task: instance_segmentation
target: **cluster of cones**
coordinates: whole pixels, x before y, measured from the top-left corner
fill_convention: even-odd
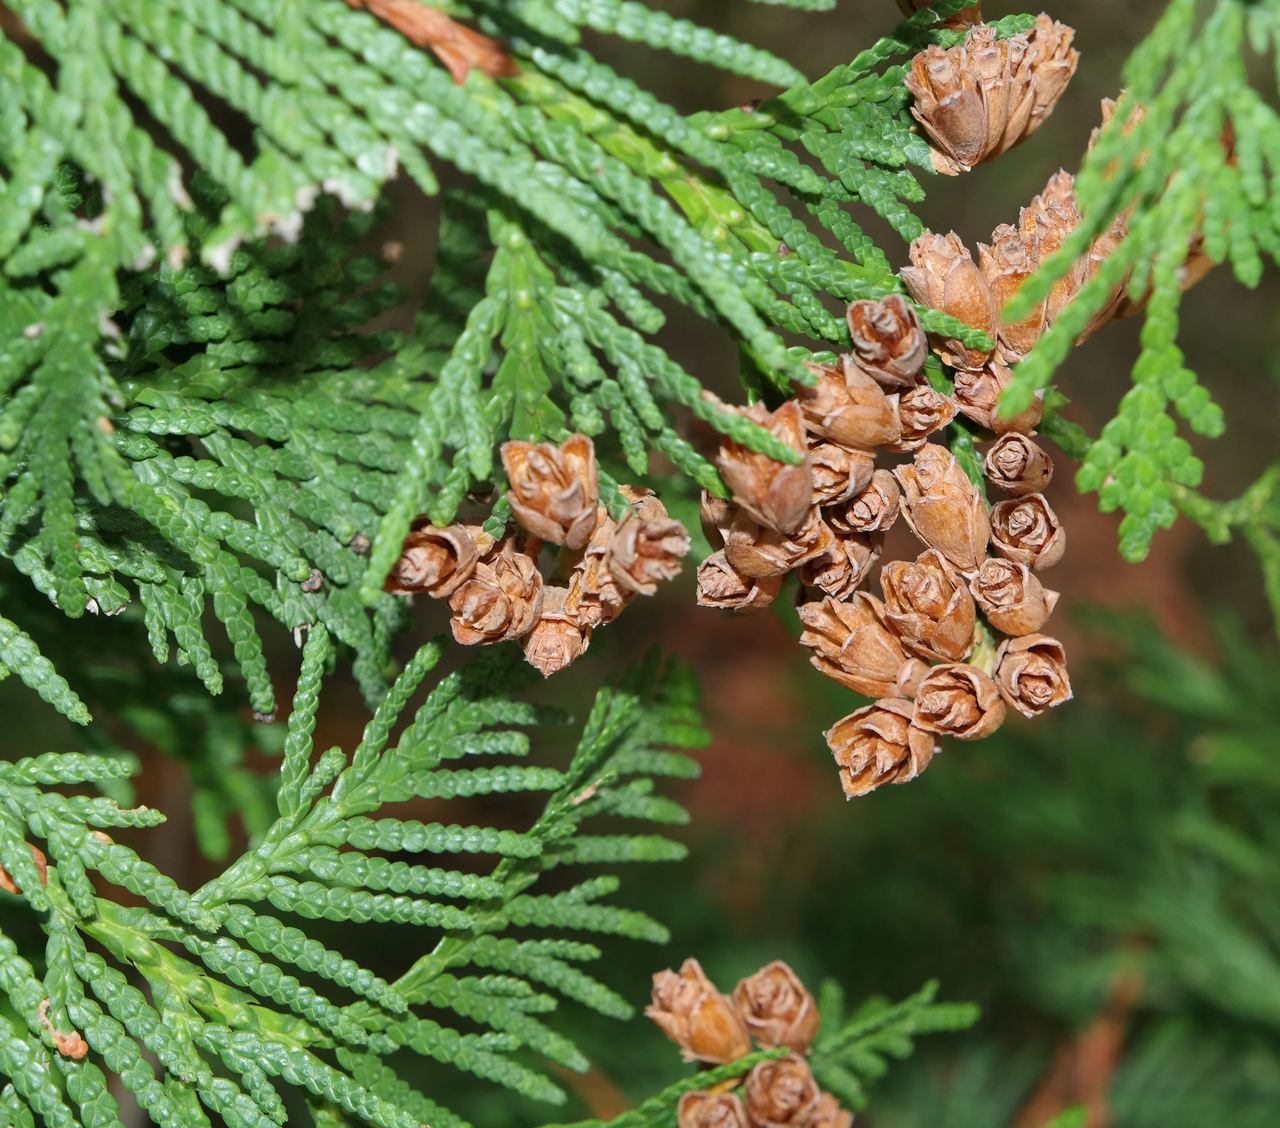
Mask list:
[[[677,576],[690,542],[686,532],[651,491],[625,486],[620,491],[630,504],[626,515],[616,523],[599,503],[599,480],[591,438],[577,433],[559,445],[511,441],[503,445],[501,455],[510,485],[508,499],[517,524],[495,539],[479,525],[458,524],[438,529],[422,518],[416,521],[384,586],[388,592],[405,595],[420,593],[449,602],[453,637],[464,646],[518,639],[529,662],[546,677],[565,668],[586,651],[595,629],[616,619],[637,596],[655,594],[658,584]],[[551,572],[560,584],[545,579],[538,562],[544,545],[557,546]]]
[[[678,973],[667,969],[653,976],[652,1003],[645,1012],[682,1051],[685,1060],[719,1064],[735,1061],[750,1052],[753,1041],[760,1048],[784,1047],[790,1051],[786,1056],[760,1063],[744,1075],[711,1089],[683,1094],[678,1107],[678,1128],[851,1128],[853,1117],[832,1094],[821,1091],[806,1060],[818,1030],[820,1018],[814,998],[787,964],[776,960],[738,983],[731,996],[720,993],[696,959],[688,959]]]

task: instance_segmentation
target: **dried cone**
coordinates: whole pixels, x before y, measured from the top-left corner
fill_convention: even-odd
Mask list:
[[[653,976],[652,1002],[645,1012],[682,1051],[684,1059],[718,1063],[729,1062],[745,1055],[751,1048],[746,1025],[729,998],[718,991],[696,959],[686,959],[678,974],[670,970],[660,971]]]
[[[807,459],[798,465],[785,464],[753,451],[725,436],[722,440],[717,463],[735,501],[761,524],[778,532],[794,532],[807,518],[812,501],[812,480]],[[771,414],[759,403],[743,410],[744,414],[800,454],[806,453],[806,430],[800,405],[792,399]]]
[[[658,583],[674,579],[681,571],[681,560],[689,551],[690,539],[682,524],[670,517],[661,501],[650,491],[623,488],[623,493],[632,502],[631,509],[611,537],[607,558],[613,578],[621,588],[634,594],[655,595]]]
[[[974,601],[963,579],[940,552],[930,549],[913,561],[893,561],[882,568],[881,579],[887,620],[902,639],[907,649],[925,658],[957,662],[968,656],[973,647],[976,617]]]
[[[1037,392],[1031,406],[1008,420],[999,415],[999,397],[1013,380],[1013,373],[1007,366],[993,360],[978,371],[956,371],[953,392],[955,402],[960,412],[983,428],[998,434],[1014,432],[1029,433],[1039,424],[1043,411],[1043,391]]]
[[[846,599],[864,582],[871,568],[879,559],[883,551],[884,535],[879,533],[838,533],[832,548],[825,554],[802,565],[799,572],[801,583],[838,599]]]
[[[892,294],[878,301],[862,300],[851,303],[846,313],[853,346],[853,357],[857,364],[886,389],[910,388],[918,382],[927,356],[927,340],[915,310],[902,295]]]
[[[729,527],[739,510],[730,501],[715,496],[704,489],[701,496],[700,513],[700,524],[708,542],[714,545],[719,540],[722,544]]]
[[[478,563],[472,576],[455,591],[448,601],[452,613],[451,628],[456,641],[464,645],[486,644],[521,637],[532,630],[542,611],[543,582],[534,560],[508,544],[488,560]]]
[[[568,580],[564,611],[578,624],[589,629],[609,623],[616,619],[635,596],[634,592],[619,583],[611,566],[611,552],[614,539],[619,528],[601,506],[598,511],[596,528],[581,557],[573,567]]]
[[[991,545],[998,555],[1013,562],[1025,564],[1035,572],[1052,566],[1061,560],[1066,548],[1066,531],[1042,494],[1034,493],[1023,497],[998,503],[991,510]]]
[[[755,578],[781,576],[809,561],[827,554],[835,546],[835,536],[822,517],[822,512],[815,506],[809,512],[803,525],[792,534],[786,535],[758,526],[745,513],[736,518],[726,534],[724,553],[730,565],[743,575]]]
[[[421,518],[414,523],[402,546],[401,554],[384,583],[384,590],[394,594],[409,594],[422,592],[436,598],[446,598],[471,576],[480,557],[479,547],[468,529],[460,525],[437,528]]]
[[[843,536],[887,532],[897,520],[900,510],[901,490],[891,471],[881,469],[875,471],[869,483],[860,493],[845,505],[827,509],[827,522],[837,534]]]
[[[730,565],[723,550],[713,554],[701,563],[697,570],[697,602],[699,606],[744,613],[758,611],[770,605],[779,594],[783,580],[782,576],[755,578],[745,576]]]
[[[1066,666],[1065,652],[1061,643],[1045,635],[1030,635],[1006,640],[997,651],[995,679],[1001,694],[1007,703],[1025,716],[1033,717],[1070,699],[1072,694]]]
[[[901,435],[896,443],[886,445],[886,449],[898,453],[910,453],[922,447],[931,435],[946,427],[955,418],[957,407],[950,397],[943,395],[925,383],[891,398],[895,403],[899,419]]]
[[[980,268],[990,287],[1001,318],[996,341],[1000,360],[1007,364],[1015,363],[1029,353],[1047,327],[1047,297],[1026,318],[1016,322],[1008,322],[1003,315],[1005,307],[1019,291],[1023,283],[1037,270],[1040,260],[1038,240],[1033,233],[1027,238],[1019,228],[1002,223],[993,232],[991,245],[978,244]]]
[[[1041,12],[1029,36],[1033,102],[1031,117],[1024,135],[1032,134],[1051,113],[1074,75],[1078,65],[1079,54],[1072,46],[1074,35],[1073,29]]]
[[[973,25],[982,22],[981,3],[975,3],[964,8],[939,22],[938,26],[945,28],[959,28]],[[932,0],[898,0],[899,6],[905,15],[909,16],[921,9],[932,6]]]
[[[871,452],[851,449],[832,443],[816,443],[810,447],[810,459],[813,487],[813,502],[821,506],[832,506],[848,500],[867,485],[875,469],[875,458]]]
[[[898,697],[886,697],[843,718],[824,734],[841,772],[841,783],[847,797],[852,798],[867,794],[884,785],[906,783],[923,772],[938,749],[937,737],[912,723],[914,708],[911,701]]]
[[[754,1128],[738,1094],[730,1092],[717,1094],[705,1092],[685,1093],[681,1098],[678,1107],[677,1128]]]
[[[944,664],[932,668],[918,685],[912,723],[926,731],[963,740],[981,739],[996,731],[1005,720],[1006,710],[1000,692],[992,678],[975,667],[967,664]]]
[[[508,497],[516,518],[523,527],[541,540],[575,549],[584,547],[596,528],[599,492],[594,450],[591,438],[576,433],[560,446],[513,441],[502,444],[501,455],[511,486]]]
[[[808,1128],[853,1128],[854,1118],[852,1113],[842,1108],[835,1096],[829,1093],[822,1093],[808,1123]]]
[[[892,406],[878,383],[853,362],[838,367],[827,365],[809,365],[818,378],[813,386],[798,386],[797,395],[810,434],[846,447],[868,451],[898,440],[899,426]]]
[[[993,627],[1006,635],[1021,636],[1030,634],[1040,629],[1050,616],[1059,598],[1058,592],[1047,591],[1026,565],[996,558],[987,558],[970,584],[970,591],[976,603]]]
[[[47,866],[47,857],[40,849],[31,843],[26,843],[42,885],[48,885]],[[12,894],[18,895],[22,893],[22,889],[16,883],[3,865],[0,865],[0,889]]]
[[[1001,437],[986,453],[984,463],[987,479],[992,486],[1004,493],[1015,497],[1042,492],[1052,480],[1053,464],[1048,454],[1034,442],[1021,433],[1008,433]]]
[[[593,628],[581,622],[567,604],[568,588],[550,587],[545,589],[541,613],[532,629],[524,638],[522,643],[526,660],[546,678],[568,667],[588,649]]]
[[[806,1053],[816,1035],[820,1019],[815,1000],[786,962],[775,960],[737,984],[731,997],[755,1042],[762,1047],[786,1046],[798,1053]]]
[[[975,571],[985,557],[990,528],[986,508],[978,491],[949,451],[937,444],[928,444],[916,453],[912,464],[899,467],[894,471],[902,487],[904,515],[916,536],[928,546],[936,549],[953,565],[965,574]]]
[[[895,695],[907,657],[898,638],[888,625],[883,604],[866,592],[854,592],[845,600],[830,598],[800,605],[798,613],[804,628],[800,640],[801,644],[815,651],[809,660],[819,671],[855,691],[871,698]]]
[[[919,302],[946,313],[994,338],[999,322],[997,306],[988,281],[957,234],[952,232],[944,236],[927,232],[911,244],[909,254],[911,265],[900,270],[901,277],[914,298]],[[937,343],[936,348],[943,360],[954,368],[972,370],[980,369],[991,357],[991,351],[965,345],[956,338],[948,338]]]
[[[747,1077],[744,1086],[745,1102],[751,1122],[759,1128],[808,1128],[819,1101],[821,1094],[805,1060],[795,1053],[781,1059],[762,1062],[753,1068]]]
[[[1019,215],[1019,229],[1023,241],[1037,246],[1040,262],[1048,261],[1082,221],[1075,196],[1073,176],[1060,170],[1048,182],[1044,188]],[[1053,285],[1046,303],[1046,327],[1053,324],[1061,311],[1075,295],[1084,281],[1085,263],[1079,261]]]

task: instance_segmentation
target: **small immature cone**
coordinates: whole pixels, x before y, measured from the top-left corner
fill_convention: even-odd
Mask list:
[[[781,576],[809,561],[827,554],[835,546],[835,536],[822,517],[822,511],[813,506],[803,525],[792,534],[786,535],[758,526],[745,513],[735,520],[726,534],[724,552],[729,564],[743,575],[755,578]]]
[[[722,550],[705,559],[697,568],[697,602],[699,606],[744,613],[758,611],[770,605],[778,596],[783,580],[782,576],[755,578],[744,576],[729,564]]]
[[[792,1054],[784,1058],[760,1063],[748,1073],[744,1086],[745,1102],[751,1122],[759,1128],[808,1128],[821,1095],[807,1063],[800,1055]]]
[[[1028,635],[1040,629],[1050,616],[1058,601],[1059,593],[1045,589],[1039,580],[1026,565],[999,558],[987,558],[970,584],[970,591],[976,603],[993,627],[1004,634],[1014,636]]]
[[[716,1094],[705,1092],[684,1093],[679,1102],[677,1116],[677,1128],[754,1128],[738,1094],[731,1092]]]
[[[898,439],[898,422],[891,405],[878,383],[852,362],[839,367],[827,365],[809,365],[819,378],[812,387],[798,386],[797,394],[809,433],[846,447],[870,451]]]
[[[955,402],[960,412],[983,428],[998,434],[1014,432],[1029,433],[1039,424],[1043,413],[1043,392],[1037,392],[1031,407],[1007,420],[998,414],[998,405],[1001,394],[1013,379],[1012,370],[997,361],[993,360],[978,371],[956,371],[953,392]]]
[[[806,1053],[816,1035],[820,1019],[815,1000],[786,962],[775,960],[736,985],[732,997],[754,1040],[762,1048],[786,1046],[798,1053]]]
[[[834,443],[819,442],[810,447],[810,457],[813,485],[813,502],[821,506],[831,506],[846,501],[863,488],[870,480],[875,468],[875,458],[871,452],[847,448]]]
[[[1053,474],[1053,463],[1048,454],[1034,442],[1020,433],[1012,432],[1004,435],[987,451],[984,462],[987,479],[992,486],[1004,493],[1015,497],[1041,492],[1049,485]]]
[[[805,586],[817,589],[838,600],[846,599],[859,588],[883,552],[884,536],[880,533],[841,533],[836,535],[834,544],[828,552],[802,565],[799,571],[800,580]]]
[[[437,528],[425,521],[415,522],[402,547],[400,556],[384,583],[384,590],[394,594],[408,594],[422,592],[436,598],[447,598],[472,575],[480,555],[475,541],[467,529],[460,525]]]
[[[761,524],[782,533],[794,532],[806,518],[812,502],[812,479],[807,459],[798,465],[785,464],[753,451],[727,437],[723,437],[717,464],[736,502]],[[799,404],[792,399],[771,414],[759,403],[741,412],[799,453],[806,453],[806,434],[804,418]]]
[[[841,770],[841,783],[847,798],[854,798],[871,792],[883,785],[905,783],[915,778],[927,767],[938,748],[937,737],[912,723],[914,707],[911,701],[898,697],[886,697],[843,718],[824,734],[828,744]]]
[[[996,682],[1005,701],[1025,716],[1033,717],[1070,699],[1072,694],[1067,671],[1065,651],[1060,642],[1045,635],[1030,635],[1006,640],[996,653]]]
[[[978,491],[950,452],[938,444],[928,444],[916,453],[912,464],[897,467],[894,472],[902,486],[904,515],[916,536],[928,546],[936,549],[964,574],[975,571],[985,557],[990,528],[986,508]]]
[[[541,614],[530,632],[524,636],[522,643],[526,660],[546,678],[569,666],[588,649],[593,628],[580,622],[566,603],[569,589],[558,587],[545,588]]]
[[[1034,571],[1040,571],[1059,562],[1065,552],[1066,534],[1057,516],[1041,494],[1035,493],[1023,497],[1000,502],[991,509],[991,546],[999,556],[1014,562],[1025,564]]]
[[[915,561],[893,561],[882,568],[881,577],[887,620],[902,639],[907,649],[925,658],[956,662],[966,657],[973,647],[976,616],[974,601],[963,579],[938,550],[928,550]]]
[[[999,321],[997,306],[987,279],[974,262],[970,252],[954,231],[944,236],[926,232],[911,244],[909,253],[911,265],[902,269],[900,274],[909,291],[918,302],[946,313],[994,338]],[[991,358],[991,351],[965,345],[954,337],[937,343],[936,348],[943,360],[956,369],[977,370]]]
[[[670,970],[660,971],[653,976],[652,1002],[645,1012],[681,1050],[685,1060],[725,1063],[743,1056],[750,1051],[750,1041],[745,1023],[728,997],[718,991],[696,959],[686,959],[678,974]]]
[[[1013,364],[1029,353],[1047,326],[1047,297],[1027,317],[1017,322],[1006,322],[1003,311],[1027,279],[1037,271],[1040,261],[1039,244],[1033,233],[1029,240],[1017,227],[1002,223],[993,232],[991,245],[978,244],[980,268],[991,289],[1000,318],[997,341],[999,358],[1006,364]]]
[[[916,694],[913,723],[926,731],[963,740],[980,739],[996,731],[1005,719],[1006,709],[998,688],[990,676],[968,664],[945,664],[933,667],[920,683]]]
[[[915,310],[905,298],[896,293],[877,301],[867,300],[854,301],[848,308],[847,315],[855,362],[883,387],[890,390],[910,388],[917,383],[927,356],[927,340]]]
[[[48,885],[47,868],[47,857],[39,848],[27,842],[35,866],[42,885]],[[0,889],[15,895],[21,894],[22,890],[16,883],[6,869],[0,864]]]
[[[858,693],[874,698],[893,695],[898,687],[898,678],[907,657],[898,638],[887,624],[883,603],[866,592],[855,592],[844,600],[826,599],[801,605],[797,611],[804,627],[800,644],[816,651],[809,660],[819,671]]]
[[[901,490],[891,471],[881,469],[875,471],[866,487],[845,505],[827,509],[827,522],[838,535],[868,534],[888,531],[896,521],[900,510]]]
[[[594,449],[591,438],[576,433],[559,446],[513,441],[502,444],[501,455],[511,486],[508,497],[516,518],[523,527],[543,541],[581,550],[596,528],[599,491]]]
[[[691,541],[683,526],[669,516],[664,505],[651,491],[629,490],[624,486],[624,492],[632,502],[631,509],[613,534],[609,544],[607,558],[613,578],[621,588],[634,594],[654,595],[658,584],[673,579],[681,570],[681,560],[688,552]]]
[[[852,1128],[854,1121],[853,1114],[841,1107],[836,1097],[829,1093],[822,1093],[810,1119],[808,1128]]]
[[[962,9],[951,16],[939,22],[937,26],[945,28],[960,28],[982,22],[981,3],[975,3]],[[898,0],[899,6],[905,15],[911,15],[920,9],[932,6],[932,0]]]
[[[922,447],[931,435],[950,424],[957,412],[957,407],[950,397],[943,395],[925,383],[891,398],[895,402],[900,424],[901,436],[896,443],[886,445],[886,449],[898,453],[910,453]]]
[[[569,576],[563,610],[578,624],[589,629],[609,623],[619,616],[636,593],[618,582],[611,565],[612,546],[619,529],[603,506],[598,509],[596,529]]]
[[[477,564],[472,576],[451,595],[449,605],[452,612],[451,628],[456,641],[463,645],[485,644],[521,637],[531,630],[542,612],[543,580],[532,558],[508,545],[486,561]]]

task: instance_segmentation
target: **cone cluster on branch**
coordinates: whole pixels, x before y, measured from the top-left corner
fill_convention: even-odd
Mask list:
[[[834,365],[813,366],[817,382],[771,413],[756,405],[745,413],[805,458],[799,465],[785,465],[724,440],[717,460],[733,500],[703,496],[703,526],[724,545],[698,568],[699,603],[741,612],[757,610],[777,596],[785,575],[795,570],[800,580],[801,641],[819,671],[857,693],[877,700],[837,722],[826,734],[849,798],[916,777],[930,762],[945,735],[967,740],[987,736],[1002,724],[1010,707],[1030,717],[1070,698],[1062,645],[1040,633],[1058,600],[1038,576],[1062,557],[1066,535],[1043,493],[1053,477],[1051,457],[1030,437],[1039,411],[1006,423],[994,414],[1000,387],[978,380],[943,393],[924,379],[927,339],[911,303],[895,294],[877,302],[857,301],[847,310],[853,350]],[[932,439],[960,417],[993,435],[983,463],[986,484],[1000,499],[992,506],[949,449]],[[886,534],[900,518],[923,545],[916,558],[885,562],[879,573],[880,596],[863,590],[882,554]],[[916,269],[921,286],[952,294],[947,264],[930,258]]]
[[[520,640],[527,660],[546,677],[566,667],[587,650],[594,630],[616,619],[636,596],[655,594],[658,584],[676,577],[690,545],[688,534],[651,491],[624,485],[620,491],[631,506],[617,523],[599,503],[599,486],[593,443],[578,433],[559,445],[510,441],[500,451],[510,485],[508,497],[517,525],[495,540],[478,525],[458,524],[439,529],[423,519],[416,521],[384,586],[388,592],[407,595],[421,592],[449,603],[453,636],[463,646]],[[563,583],[549,583],[538,567],[543,545],[556,546],[555,573]]]
[[[719,1064],[731,1062],[750,1053],[753,1041],[759,1049],[784,1047],[792,1051],[784,1057],[759,1063],[745,1075],[707,1091],[685,1093],[678,1107],[678,1128],[851,1128],[854,1119],[831,1094],[820,1091],[806,1060],[819,1027],[819,1016],[814,998],[787,964],[776,960],[738,983],[730,996],[720,992],[696,959],[687,959],[677,973],[668,969],[654,974],[652,1002],[645,1012],[681,1050],[685,1060]]]

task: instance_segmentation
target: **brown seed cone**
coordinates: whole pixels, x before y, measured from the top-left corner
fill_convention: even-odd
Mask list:
[[[599,507],[595,531],[569,575],[564,610],[575,622],[588,629],[603,625],[616,619],[635,596],[634,592],[619,583],[610,566],[610,549],[619,527],[613,521],[604,507]]]
[[[882,602],[866,592],[856,592],[840,601],[830,597],[801,605],[797,611],[804,627],[800,644],[816,651],[809,660],[819,671],[864,696],[875,698],[892,695],[897,691],[899,674],[907,658],[900,641],[888,625]]]
[[[823,519],[822,512],[815,506],[809,512],[803,525],[792,534],[786,535],[759,526],[744,514],[735,520],[727,533],[724,552],[729,564],[743,575],[757,579],[783,575],[809,561],[825,555],[834,548],[836,537]]]
[[[713,554],[701,563],[697,570],[697,602],[699,606],[744,613],[758,611],[770,605],[777,598],[784,578],[779,576],[752,579],[738,572],[729,564],[723,550]]]
[[[982,22],[981,3],[975,3],[962,9],[939,22],[937,26],[950,29],[966,27]],[[909,16],[920,9],[931,6],[932,0],[898,0],[899,6],[905,15]]]
[[[551,444],[536,444],[514,440],[503,444],[500,454],[511,486],[508,495],[515,517],[526,530],[548,543],[562,544],[571,549],[580,549],[586,544],[596,527],[599,491],[593,441],[585,435],[575,434],[558,447]]]
[[[823,1092],[820,1097],[809,1122],[808,1128],[852,1128],[854,1121],[853,1114],[841,1107],[836,1097],[832,1094]]]
[[[976,616],[974,601],[962,578],[938,550],[928,550],[915,561],[894,561],[883,566],[881,577],[887,620],[901,638],[907,649],[925,658],[956,662],[968,656],[973,647]]]
[[[911,110],[934,149],[934,168],[945,175],[958,175],[1015,145],[1027,134],[1035,102],[1032,65],[1035,58],[1026,33],[999,40],[995,28],[981,24],[971,28],[962,42],[947,50],[932,44],[913,58],[904,83],[915,98]]]
[[[841,770],[841,783],[847,797],[852,798],[867,794],[884,785],[906,783],[923,772],[938,749],[937,737],[912,723],[914,707],[911,701],[898,697],[885,697],[852,713],[836,723],[824,736]]]
[[[750,1051],[750,1041],[745,1023],[728,997],[718,991],[696,959],[686,959],[678,974],[670,970],[660,971],[653,976],[652,1002],[645,1012],[681,1050],[685,1060],[718,1063],[733,1061]]]
[[[751,1035],[760,1047],[786,1046],[798,1053],[806,1053],[817,1033],[820,1018],[814,998],[787,963],[775,960],[738,983],[732,994],[733,1002],[744,1019]]]
[[[812,482],[808,459],[797,465],[781,463],[757,453],[727,437],[723,437],[717,463],[735,501],[762,525],[780,532],[794,532],[806,518],[812,502]],[[800,405],[791,399],[771,414],[759,403],[741,412],[799,453],[806,453],[806,429]]]
[[[542,611],[543,581],[534,559],[508,544],[488,560],[477,564],[473,575],[454,592],[448,601],[452,612],[451,628],[456,641],[464,645],[486,644],[521,637],[531,631]]]
[[[47,858],[43,851],[31,843],[26,843],[42,885],[48,885],[47,866]],[[3,865],[0,865],[0,889],[15,895],[22,894],[22,889],[16,883]]]
[[[897,453],[910,453],[922,447],[931,435],[945,427],[955,418],[957,408],[951,398],[938,392],[928,385],[924,384],[891,397],[899,417],[901,436],[896,443],[886,445],[885,449]]]
[[[730,1092],[715,1094],[707,1092],[693,1092],[682,1095],[678,1106],[677,1128],[754,1128],[737,1093]]]
[[[975,372],[956,371],[953,392],[955,402],[960,412],[980,426],[997,434],[1013,432],[1031,433],[1040,422],[1043,412],[1043,392],[1037,392],[1031,406],[1012,418],[1006,419],[998,414],[999,397],[1013,379],[1013,373],[1008,367],[994,360],[983,368]]]
[[[911,265],[899,271],[903,281],[917,302],[942,311],[994,338],[999,321],[997,306],[987,279],[979,269],[968,250],[954,231],[944,236],[928,232],[912,242],[909,253]],[[934,342],[935,351],[954,368],[972,370],[980,369],[991,357],[991,351],[965,345],[954,338]]]
[[[927,340],[915,310],[905,298],[896,293],[877,301],[861,300],[851,303],[846,312],[856,363],[885,388],[892,390],[912,387],[918,382],[927,356]]]
[[[1047,326],[1047,298],[1039,303],[1035,310],[1021,321],[1010,323],[1005,320],[1003,310],[1017,293],[1026,279],[1035,273],[1040,261],[1038,241],[1033,235],[1027,239],[1018,228],[1008,224],[1000,224],[993,232],[991,245],[978,243],[980,268],[991,289],[1000,318],[997,340],[997,354],[1004,363],[1013,364],[1029,353]]]
[[[804,1059],[795,1053],[784,1058],[763,1062],[754,1067],[747,1076],[743,1089],[747,1110],[752,1123],[759,1128],[808,1128],[820,1097],[820,1091]]]
[[[999,558],[987,558],[970,584],[970,591],[976,603],[992,626],[1006,635],[1021,636],[1036,632],[1047,621],[1058,601],[1059,593],[1045,589],[1039,580],[1026,565]]]
[[[610,539],[607,555],[608,565],[614,579],[621,588],[633,594],[652,595],[656,593],[658,583],[674,579],[682,569],[681,560],[689,551],[690,539],[682,524],[669,516],[663,503],[650,491],[623,487],[623,493],[632,503],[631,508]]]
[[[545,588],[541,614],[530,632],[524,636],[522,643],[526,660],[546,678],[569,666],[588,649],[593,627],[580,622],[567,602],[569,595],[568,589],[560,587]]]
[[[1073,177],[1065,171],[1060,171],[1049,179],[1044,189],[1019,214],[1019,228],[1022,240],[1038,244],[1040,262],[1048,260],[1074,231],[1081,220],[1075,194]],[[1085,263],[1081,261],[1073,265],[1070,271],[1053,285],[1046,303],[1046,326],[1051,325],[1068,302],[1075,296],[1084,280]]]
[[[976,570],[985,557],[990,528],[986,508],[978,491],[949,451],[937,444],[928,444],[915,454],[913,464],[896,467],[894,472],[903,490],[903,513],[913,532],[929,547],[936,549],[964,574]]]
[[[916,696],[913,722],[919,727],[936,734],[966,740],[983,738],[998,729],[1005,719],[1006,708],[993,678],[968,664],[946,664],[933,667],[919,685]]]
[[[991,510],[991,544],[996,553],[1006,559],[1026,565],[1034,571],[1041,571],[1059,562],[1065,552],[1066,534],[1057,516],[1041,494],[1034,493],[998,503]]]
[[[836,535],[833,547],[826,553],[802,565],[799,571],[800,580],[805,586],[816,589],[836,599],[846,599],[860,587],[883,552],[884,534],[843,533]]]
[[[1033,717],[1072,698],[1072,694],[1067,669],[1065,652],[1061,643],[1047,636],[1034,634],[1006,640],[997,651],[995,679],[1004,700],[1026,717]]]
[[[870,451],[898,439],[898,422],[892,406],[878,383],[853,362],[838,367],[829,365],[809,365],[810,370],[817,374],[817,382],[811,386],[797,386],[797,396],[810,434],[845,447]]]
[[[1044,491],[1052,479],[1053,465],[1051,458],[1042,448],[1021,433],[1011,432],[998,439],[986,453],[984,463],[987,479],[992,486],[1004,493],[1015,497]]]
[[[846,501],[863,488],[870,480],[875,468],[875,458],[871,452],[847,448],[837,444],[821,442],[810,446],[810,459],[813,483],[813,500],[816,505],[831,506]]]
[[[384,591],[395,594],[408,594],[423,592],[435,598],[446,598],[471,576],[480,557],[479,549],[469,530],[460,524],[437,529],[424,519],[418,519],[413,525],[403,544],[399,558],[384,582]]]
[[[844,505],[829,507],[826,511],[828,524],[838,535],[847,536],[888,531],[897,520],[900,508],[901,490],[891,471],[881,469],[875,471],[866,487]]]
[[[1074,75],[1079,61],[1079,53],[1071,46],[1074,35],[1073,29],[1041,12],[1029,37],[1031,51],[1029,56],[1032,80],[1033,107],[1024,135],[1028,136],[1036,130],[1051,113]]]
[[[704,490],[701,497],[700,512],[700,524],[708,542],[714,545],[718,542],[723,543],[727,531],[738,509],[730,500],[719,498]]]

